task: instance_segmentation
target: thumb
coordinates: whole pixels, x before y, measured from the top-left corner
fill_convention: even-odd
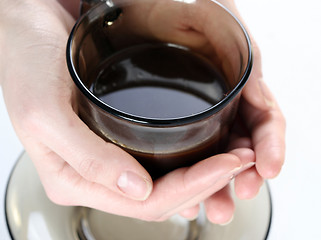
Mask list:
[[[146,170],[130,155],[112,143],[107,143],[88,128],[73,111],[65,111],[62,118],[55,117],[55,124],[47,124],[52,127],[47,127],[46,132],[43,136],[42,142],[47,142],[47,146],[56,153],[70,165],[80,176],[89,182],[97,183],[115,192],[123,195],[129,198],[137,200],[144,200],[148,197],[152,190],[152,179]],[[50,136],[50,142],[46,136]]]

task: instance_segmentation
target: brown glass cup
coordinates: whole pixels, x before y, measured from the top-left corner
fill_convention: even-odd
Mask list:
[[[162,31],[172,24],[171,19],[164,17],[164,23],[151,26],[147,22],[148,13],[144,10],[159,3],[155,0],[116,0],[97,3],[92,7],[88,5],[83,5],[84,13],[74,26],[67,45],[67,62],[71,76],[77,87],[77,109],[82,120],[100,137],[119,146],[132,155],[147,169],[153,178],[159,177],[177,168],[188,166],[213,155],[223,152],[228,140],[229,132],[235,118],[242,89],[249,77],[252,66],[252,56],[250,40],[244,28],[231,12],[217,2],[209,0],[184,1],[166,0],[166,9],[177,11],[195,8],[210,8],[215,19],[211,31],[203,36],[206,41],[206,46],[189,45],[189,41],[169,36],[164,37]],[[120,110],[109,105],[94,95],[90,88],[93,81],[92,75],[97,72],[97,68],[111,56],[129,47],[138,47],[145,43],[152,44],[157,44],[161,43],[179,45],[201,55],[213,64],[224,77],[229,89],[219,101],[208,108],[194,114],[173,118],[151,118],[135,115]],[[205,98],[211,98],[211,92],[202,84],[173,80],[173,83],[165,83],[182,89],[197,90]],[[115,84],[111,78],[109,88]],[[123,81],[133,81],[124,78]]]

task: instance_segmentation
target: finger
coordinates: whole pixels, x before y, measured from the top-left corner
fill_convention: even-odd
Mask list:
[[[181,216],[187,219],[192,220],[196,219],[198,216],[200,208],[199,204],[198,204],[193,207],[192,207],[185,209],[179,213]]]
[[[176,206],[169,207],[169,209],[173,209],[163,215],[167,217],[178,212],[182,211],[184,209],[192,207],[196,204],[206,199],[214,193],[219,190],[227,184],[233,178],[239,174],[254,166],[255,156],[253,150],[245,148],[241,149],[236,149],[230,152],[230,154],[224,155],[217,155],[213,157],[203,161],[195,165],[195,168],[192,167],[189,169],[191,176],[189,176],[192,182],[190,183],[192,188],[193,184],[197,184],[197,188],[192,192],[188,192],[188,190],[184,189],[184,186],[189,186],[186,176],[183,182],[184,183],[183,187],[179,184],[176,186],[184,192],[176,195],[184,195],[184,193],[190,194]],[[240,167],[235,168],[227,174],[225,174],[216,180],[216,184],[209,185],[205,185],[196,181],[196,178],[202,181],[199,176],[206,176],[206,172],[209,171],[213,174],[213,172],[218,170],[222,165],[220,164],[226,164],[224,158],[228,156],[231,158],[231,156],[237,157],[241,163]],[[167,180],[177,183],[181,182],[173,179],[167,178]],[[208,183],[214,182],[213,181],[205,181]],[[157,190],[156,185],[155,186],[155,190]],[[205,168],[202,171],[201,168]],[[218,162],[219,160],[223,163]],[[194,176],[191,174],[195,174]]]
[[[230,191],[229,187],[226,187],[214,194],[205,201],[206,214],[207,214],[209,220],[214,223],[221,224],[225,224],[231,221],[233,217],[234,209],[234,203],[232,197],[231,199]],[[236,179],[240,176],[246,176],[252,171],[254,162],[255,160],[255,156],[254,152],[250,149],[246,148],[238,148],[240,149],[235,149],[230,152],[239,157],[241,160],[243,167],[243,169],[235,173]],[[241,181],[241,185],[246,189],[247,188],[246,183]]]
[[[229,152],[238,156],[242,161],[243,166],[249,166],[249,168],[240,173],[236,176],[235,175],[234,187],[236,195],[241,199],[250,199],[256,196],[259,190],[263,183],[263,179],[262,178],[258,173],[254,165],[249,165],[254,162],[255,162],[255,154],[252,149],[246,148],[238,148],[240,149],[235,149]]]
[[[245,104],[241,104],[243,114],[242,114],[247,121],[247,125],[252,135],[252,141],[253,147],[256,153],[257,169],[258,173],[264,178],[272,178],[278,175],[284,162],[285,156],[285,119],[274,97],[266,85],[263,80],[261,57],[261,53],[257,44],[252,38],[252,46],[254,58],[252,72],[248,81],[242,92],[243,100]]]
[[[255,197],[259,191],[263,183],[263,179],[258,173],[255,167],[253,167],[249,169],[248,170],[241,173],[237,176],[235,177],[234,186],[235,192],[237,197],[241,199],[251,199]]]
[[[49,199],[55,203],[60,205],[73,206],[84,206],[114,214],[144,219],[144,214],[148,215],[144,210],[144,202],[133,200],[111,190],[100,184],[88,181],[84,178],[61,157],[40,143],[28,141],[26,148],[38,171],[39,176]]]
[[[262,110],[269,110],[275,103],[275,101],[271,95],[265,90],[264,86],[262,69],[261,56],[260,50],[256,42],[252,39],[251,38],[252,52],[254,61],[253,62],[251,74],[245,86],[242,91],[242,95],[247,102],[248,102],[255,107]]]
[[[213,195],[204,201],[204,204],[206,212],[207,217],[210,222],[217,224],[226,224],[231,221],[233,217],[235,208],[233,199],[232,198],[230,192],[230,186],[228,185],[221,190],[217,192]]]
[[[189,168],[184,168],[176,170],[157,180],[154,185],[154,190],[147,201],[145,202],[151,209],[156,207],[161,210],[162,214],[158,218],[159,220],[163,220],[186,209],[191,208],[198,204],[211,195],[222,188],[229,183],[235,172],[240,170],[241,166],[239,158],[232,154],[220,154],[204,160],[196,164]]]
[[[244,101],[241,105],[241,110],[244,116],[247,116],[247,123],[249,128],[252,133],[252,142],[254,150],[256,154],[257,170],[263,178],[272,178],[278,175],[281,169],[284,162],[285,156],[285,133],[286,123],[283,115],[280,109],[276,103],[271,107],[267,110],[262,110],[255,107],[248,102]],[[269,91],[265,84],[263,84],[266,92],[270,92]]]

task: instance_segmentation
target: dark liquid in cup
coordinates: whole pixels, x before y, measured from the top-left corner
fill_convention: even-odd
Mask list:
[[[152,119],[161,119],[165,120],[190,116],[201,112],[216,104],[226,96],[230,89],[223,76],[209,60],[187,49],[176,45],[168,44],[145,44],[125,49],[120,51],[106,59],[97,72],[93,74],[93,81],[90,88],[94,95],[107,104],[116,109],[131,115]],[[151,174],[155,178],[164,174],[176,168],[190,165],[197,161],[210,156],[218,152],[218,141],[223,139],[212,139],[212,140],[182,152],[165,154],[158,154],[142,152],[140,150],[124,149],[135,157]]]

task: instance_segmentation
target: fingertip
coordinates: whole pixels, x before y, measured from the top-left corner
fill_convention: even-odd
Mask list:
[[[228,186],[217,192],[209,198],[205,200],[204,205],[205,205],[206,213],[207,217],[209,221],[215,224],[226,224],[232,220],[234,214],[235,208],[234,202],[230,194],[230,190],[229,186]]]
[[[265,179],[271,179],[277,177],[281,171],[284,161],[284,157],[280,154],[273,154],[272,150],[270,151],[264,155],[262,157],[258,156],[258,160],[256,166],[258,173]],[[276,151],[279,152],[281,151]]]
[[[211,223],[216,224],[222,225],[226,225],[232,221],[233,219],[235,207],[234,208],[234,203],[230,203],[228,207],[228,209],[225,205],[224,209],[218,209],[214,211],[207,212],[207,218]],[[225,203],[226,205],[228,204],[226,203]]]
[[[263,183],[263,178],[259,175],[258,174],[255,168],[252,168],[242,173],[238,176],[235,178],[234,185],[236,196],[240,199],[251,199],[255,197],[259,191]]]
[[[258,164],[257,169],[258,173],[265,179],[272,179],[277,177],[281,171],[281,167],[277,163],[274,167],[271,163],[269,166],[265,167],[260,167]]]
[[[195,206],[190,208],[188,208],[184,210],[179,213],[180,215],[181,216],[191,221],[196,219],[197,218],[199,214],[200,206],[198,205]]]

